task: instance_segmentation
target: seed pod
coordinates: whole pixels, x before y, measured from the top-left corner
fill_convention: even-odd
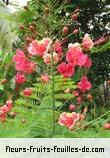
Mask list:
[[[107,84],[110,85],[110,80],[109,81],[108,79]]]
[[[78,28],[77,30],[76,28],[73,32],[73,34],[78,34],[79,32]]]
[[[74,14],[71,16],[72,20],[76,21],[78,17],[78,15],[76,14]]]
[[[35,32],[35,27],[32,25],[30,25],[29,28],[31,32]]]
[[[22,30],[26,29],[24,28],[26,27],[22,24],[18,26],[20,27],[19,28]]]
[[[69,106],[69,109],[70,111],[74,111],[76,108],[76,106],[72,104]]]
[[[14,118],[15,116],[16,118],[17,113],[15,112],[10,112],[10,116]]]
[[[27,5],[23,6],[24,9],[27,10],[29,9]]]
[[[46,16],[50,15],[49,14],[49,8],[47,6],[44,11]]]
[[[26,39],[27,43],[30,43],[34,40],[30,37],[27,37]]]
[[[85,114],[88,112],[88,108],[86,106],[83,111],[84,115]]]
[[[8,81],[7,79],[3,79],[2,81],[1,79],[1,84],[5,84],[9,82]]]
[[[90,94],[87,95],[87,100],[90,101],[94,100],[93,99],[93,96]]]
[[[105,129],[109,130],[110,128],[110,123],[106,123],[105,125],[104,123],[104,129]]]
[[[64,26],[62,30],[63,34],[67,34],[69,30],[70,29],[66,26]]]

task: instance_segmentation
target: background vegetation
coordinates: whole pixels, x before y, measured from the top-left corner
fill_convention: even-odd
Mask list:
[[[16,112],[16,116],[11,114],[9,114],[7,122],[3,123],[4,122],[0,123],[1,130],[0,131],[0,137],[110,137],[110,131],[103,128],[104,124],[110,121],[110,85],[106,82],[110,80],[110,21],[109,23],[110,15],[110,8],[107,6],[110,5],[109,0],[96,0],[92,1],[88,0],[73,1],[49,0],[31,0],[28,5],[22,8],[15,13],[11,14],[7,11],[6,6],[0,4],[0,12],[2,13],[0,16],[0,61],[0,80],[7,79],[9,83],[5,84],[0,83],[0,101],[2,106],[5,103],[7,99],[13,96],[14,100],[14,107],[12,112]],[[52,108],[51,89],[51,83],[44,85],[41,84],[38,79],[39,75],[35,76],[35,74],[27,78],[31,81],[26,84],[33,87],[34,95],[28,98],[24,98],[22,92],[16,94],[16,86],[14,81],[14,77],[16,73],[14,69],[14,64],[10,61],[12,61],[12,57],[15,52],[16,48],[22,48],[26,52],[26,48],[28,43],[30,39],[42,39],[42,37],[50,37],[55,40],[63,38],[65,48],[70,41],[75,42],[80,42],[85,33],[89,33],[95,42],[95,46],[92,50],[90,54],[93,62],[93,66],[88,74],[88,76],[93,84],[92,94],[93,98],[93,102],[85,101],[81,108],[79,107],[77,108],[77,112],[81,112],[84,108],[84,107],[88,107],[89,110],[87,114],[86,119],[83,123],[82,127],[80,127],[74,131],[70,131],[64,127],[57,124],[58,118],[61,112],[66,110],[69,111],[68,108],[69,104],[74,100],[73,95],[69,94],[64,94],[63,91],[67,88],[74,89],[76,85],[69,78],[66,84],[63,85],[63,90],[60,85],[62,78],[56,74],[55,83],[55,97],[56,101],[55,114],[55,124],[56,128],[54,136],[52,130]],[[66,26],[70,29],[68,34],[70,34],[76,29],[80,30],[77,34],[66,37],[67,36],[62,35],[62,28]],[[71,22],[71,13],[75,11],[78,7],[81,10],[78,14],[77,20]],[[40,63],[39,74],[46,70],[49,72],[48,66],[47,68],[42,68],[42,63]],[[36,33],[30,29],[30,26],[34,26]],[[18,37],[13,36],[13,31]]]

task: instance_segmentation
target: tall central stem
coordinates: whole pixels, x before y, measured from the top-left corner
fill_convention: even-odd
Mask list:
[[[53,117],[53,136],[55,133],[55,86],[54,81],[55,83],[54,76],[54,62],[53,55],[53,51],[51,51],[51,57],[52,55],[51,62],[51,68],[52,82],[52,103]]]

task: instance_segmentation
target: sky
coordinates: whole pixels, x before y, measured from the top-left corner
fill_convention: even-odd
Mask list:
[[[10,0],[10,2],[17,2],[20,8],[21,7],[22,7],[26,5],[29,0]],[[7,7],[12,11],[10,12],[14,12],[18,9],[14,7],[16,6],[11,5],[10,3]]]
[[[19,6],[21,7],[25,5],[26,5],[28,0],[19,0]]]

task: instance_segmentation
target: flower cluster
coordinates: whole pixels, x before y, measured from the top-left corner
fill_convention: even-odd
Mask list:
[[[16,67],[15,65],[16,70],[22,72],[26,74],[30,74],[34,71],[35,67],[35,63],[30,61],[28,60],[30,59],[27,59],[23,51],[22,51],[18,49],[16,50],[16,54],[13,58],[14,63],[15,61]]]
[[[16,73],[15,80],[16,84],[24,84],[26,81],[26,74],[32,74],[36,68],[37,71],[37,64],[34,64],[36,63],[31,61],[32,59],[31,57],[37,57],[35,56],[42,58],[44,62],[44,64],[49,65],[51,65],[52,59],[53,57],[53,63],[56,64],[62,56],[62,46],[60,41],[58,40],[56,40],[52,45],[52,40],[49,38],[44,38],[40,41],[36,40],[32,40],[30,44],[29,44],[27,48],[28,52],[28,53],[27,57],[25,54],[22,50],[18,49],[17,48],[16,53],[13,57],[13,61],[15,62],[15,68],[17,71],[17,75]],[[49,80],[49,76],[46,72],[46,74],[41,75],[40,81],[42,82],[40,83],[47,83]],[[28,96],[32,95],[32,93],[30,89],[28,88],[23,92],[24,96]],[[51,52],[51,48],[53,52],[52,54]],[[29,56],[31,59],[30,61]]]
[[[92,85],[91,84],[88,80],[86,76],[82,77],[80,82],[78,84],[78,88],[79,88],[81,92],[85,93],[85,92],[90,90]]]
[[[38,56],[44,59],[44,63],[48,65],[51,64],[52,54],[50,52],[51,47],[52,43],[52,40],[49,38],[44,38],[44,39],[40,41],[36,40],[33,41],[29,44],[28,49],[29,54],[31,54],[33,56]],[[60,60],[59,59],[62,55],[62,49],[61,42],[58,40],[56,40],[53,45],[53,51],[52,49],[53,53],[53,57],[54,63],[56,63]]]
[[[68,63],[61,62],[63,63],[60,63],[58,67],[58,72],[62,75],[64,76],[62,77],[69,77],[73,76],[74,72],[75,72],[75,68],[79,66],[81,69],[81,67],[90,68],[90,67],[92,63],[91,59],[89,58],[87,54],[84,54],[83,50],[89,51],[93,46],[93,42],[90,38],[88,34],[86,34],[83,39],[82,47],[81,49],[81,45],[78,43],[73,43],[75,44],[70,43],[68,46],[68,50],[66,54],[66,62]]]
[[[74,126],[78,124],[77,123],[83,119],[84,119],[84,116],[78,113],[72,112],[73,113],[69,113],[63,112],[60,116],[58,123],[63,126],[65,126],[70,129],[73,129]]]
[[[74,66],[73,68],[72,64],[66,64],[65,62],[61,62],[63,63],[59,64],[58,68],[58,72],[59,72],[65,77],[72,77],[74,73]]]
[[[15,79],[16,83],[21,84],[23,84],[26,80],[25,74],[29,74],[33,73],[34,69],[35,71],[36,65],[34,62],[29,61],[29,60],[24,53],[24,52],[19,49],[16,50],[16,55],[13,56],[13,60],[15,63],[15,69],[18,71]]]
[[[0,121],[2,121],[2,122],[6,121],[7,117],[7,113],[12,109],[12,100],[8,100],[5,105],[4,104],[1,108],[0,106]]]
[[[50,47],[52,42],[51,39],[47,38],[44,38],[44,39],[40,41],[36,40],[33,40],[32,43],[29,44],[28,51],[32,56],[37,56],[35,55],[42,57],[44,56],[44,54],[48,53]]]
[[[14,55],[13,60],[15,63],[15,67],[17,71],[16,75],[15,80],[17,84],[24,84],[26,80],[26,74],[31,74],[33,73],[35,69],[37,64],[31,61],[34,57],[36,57],[42,60],[44,64],[49,65],[47,66],[52,66],[51,62],[52,63],[55,64],[55,69],[56,67],[58,72],[59,73],[65,78],[73,77],[73,75],[75,75],[77,69],[80,68],[85,68],[89,69],[91,66],[92,62],[87,53],[93,46],[93,42],[87,33],[85,35],[82,41],[82,44],[76,43],[72,44],[71,42],[68,46],[68,49],[65,54],[63,54],[63,50],[62,43],[58,40],[57,39],[54,43],[50,38],[45,38],[40,41],[36,40],[31,41],[27,47],[27,52],[28,50],[27,57],[24,52],[18,49],[17,48],[16,55]],[[65,126],[70,129],[74,129],[73,128],[80,120],[84,119],[83,115],[75,112],[69,113],[63,112],[60,116],[59,120],[59,124]],[[81,104],[83,100],[83,94],[87,92],[91,89],[92,85],[91,84],[86,76],[82,76],[82,77],[77,84],[77,89],[72,92],[73,94],[76,98],[78,104]],[[40,75],[40,82],[44,84],[46,84],[49,82],[50,78],[47,72]],[[31,88],[25,88],[23,92],[23,96],[27,97],[31,96],[33,93],[33,89]],[[72,103],[69,107],[70,111],[72,111],[76,110],[76,106]],[[67,89],[66,91],[65,89],[65,93],[69,93],[71,89]],[[62,60],[64,55],[66,55],[66,61]],[[60,64],[56,65],[58,62],[59,63]],[[72,19],[74,18],[76,17],[72,17]]]

